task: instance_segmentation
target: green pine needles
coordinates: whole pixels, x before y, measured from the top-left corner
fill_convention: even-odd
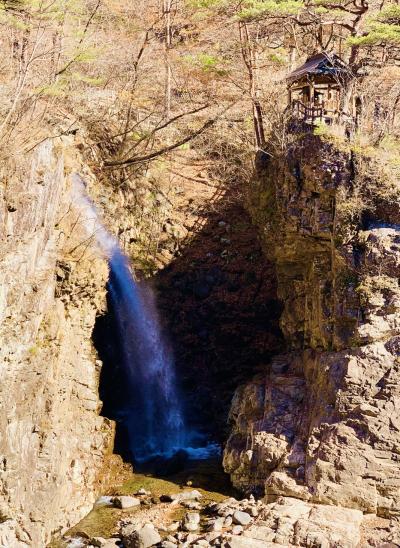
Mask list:
[[[348,39],[348,43],[353,46],[367,47],[376,46],[400,46],[400,5],[391,5],[381,11],[370,19],[368,24],[366,33],[358,37],[351,37]]]

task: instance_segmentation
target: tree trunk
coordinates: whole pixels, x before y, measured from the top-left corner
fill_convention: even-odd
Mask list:
[[[169,55],[172,43],[171,22],[171,16],[172,0],[164,0],[163,7],[163,12],[165,24],[164,31],[165,29],[165,117],[169,119],[171,112],[171,90],[172,74],[170,60],[170,55]]]
[[[258,55],[255,47],[249,32],[248,23],[239,22],[239,33],[243,60],[248,71],[249,85],[249,91],[252,103],[254,132],[255,134],[255,142],[257,149],[265,147],[265,134],[263,124],[262,110],[259,98],[260,92],[258,85]]]

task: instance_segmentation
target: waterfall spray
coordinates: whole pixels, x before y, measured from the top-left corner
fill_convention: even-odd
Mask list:
[[[157,455],[171,456],[176,450],[185,446],[186,432],[177,386],[174,364],[169,350],[161,334],[153,296],[149,290],[143,288],[136,283],[128,259],[119,248],[118,241],[108,233],[100,221],[97,211],[87,195],[84,183],[76,173],[73,177],[73,197],[75,205],[84,219],[88,233],[92,234],[102,251],[109,260],[110,276],[108,285],[110,301],[116,316],[120,353],[122,357],[125,378],[128,385],[129,401],[125,402],[119,418],[123,423],[136,461],[145,461]]]

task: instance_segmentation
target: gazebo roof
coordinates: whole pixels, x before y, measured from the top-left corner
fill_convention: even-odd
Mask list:
[[[348,74],[349,70],[346,64],[335,54],[329,54],[322,52],[320,53],[308,58],[306,62],[288,75],[287,82],[291,84],[302,79],[305,76],[320,76],[324,75],[333,76],[333,77]]]

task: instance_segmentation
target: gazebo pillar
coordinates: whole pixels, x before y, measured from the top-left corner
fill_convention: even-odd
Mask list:
[[[290,84],[287,89],[287,96],[288,106],[290,107],[292,103],[292,90]]]
[[[313,107],[314,107],[314,95],[315,91],[313,78],[310,78],[309,80],[310,98],[310,106]]]

